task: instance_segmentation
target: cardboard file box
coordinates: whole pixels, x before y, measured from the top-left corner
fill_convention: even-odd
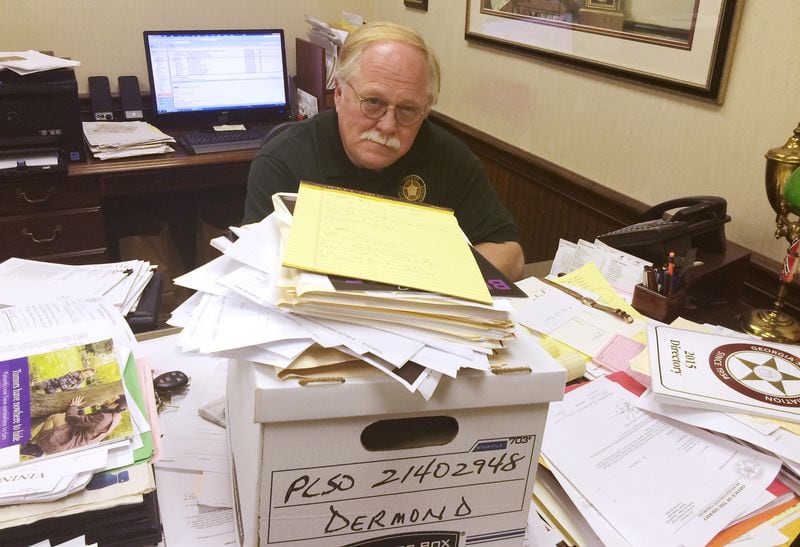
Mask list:
[[[297,381],[278,381],[272,368],[243,361],[230,362],[227,386],[227,426],[237,528],[240,545],[366,546],[429,545],[520,545],[525,535],[528,512],[549,401],[562,399],[566,372],[539,347],[512,342],[507,365],[526,365],[522,371],[499,374],[463,369],[456,380],[444,376],[430,401],[410,392],[380,371],[334,384],[300,386]]]

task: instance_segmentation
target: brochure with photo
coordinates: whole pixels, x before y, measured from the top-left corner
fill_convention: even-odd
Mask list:
[[[107,338],[93,342],[87,342],[39,352],[34,349],[31,354],[0,361],[0,467],[14,465],[35,459],[93,447],[108,441],[124,439],[134,434],[113,340]]]

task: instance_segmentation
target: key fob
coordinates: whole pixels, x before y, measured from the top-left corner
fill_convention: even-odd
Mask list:
[[[168,393],[176,391],[183,388],[189,384],[189,377],[181,371],[176,370],[161,374],[154,379],[154,387],[157,392],[162,393]]]

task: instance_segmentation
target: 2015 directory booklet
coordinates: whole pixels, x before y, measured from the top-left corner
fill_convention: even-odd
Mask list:
[[[657,398],[675,404],[733,412],[742,412],[787,420],[800,423],[800,346],[789,345],[709,333],[703,333],[664,326],[649,325],[648,330],[648,345],[651,365],[652,391]]]

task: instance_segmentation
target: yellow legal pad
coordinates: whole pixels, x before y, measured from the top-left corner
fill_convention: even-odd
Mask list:
[[[370,194],[301,182],[291,227],[283,258],[283,265],[303,270],[373,281],[439,293],[484,303],[491,303],[491,297],[467,242],[460,229],[452,210],[409,203]]]

